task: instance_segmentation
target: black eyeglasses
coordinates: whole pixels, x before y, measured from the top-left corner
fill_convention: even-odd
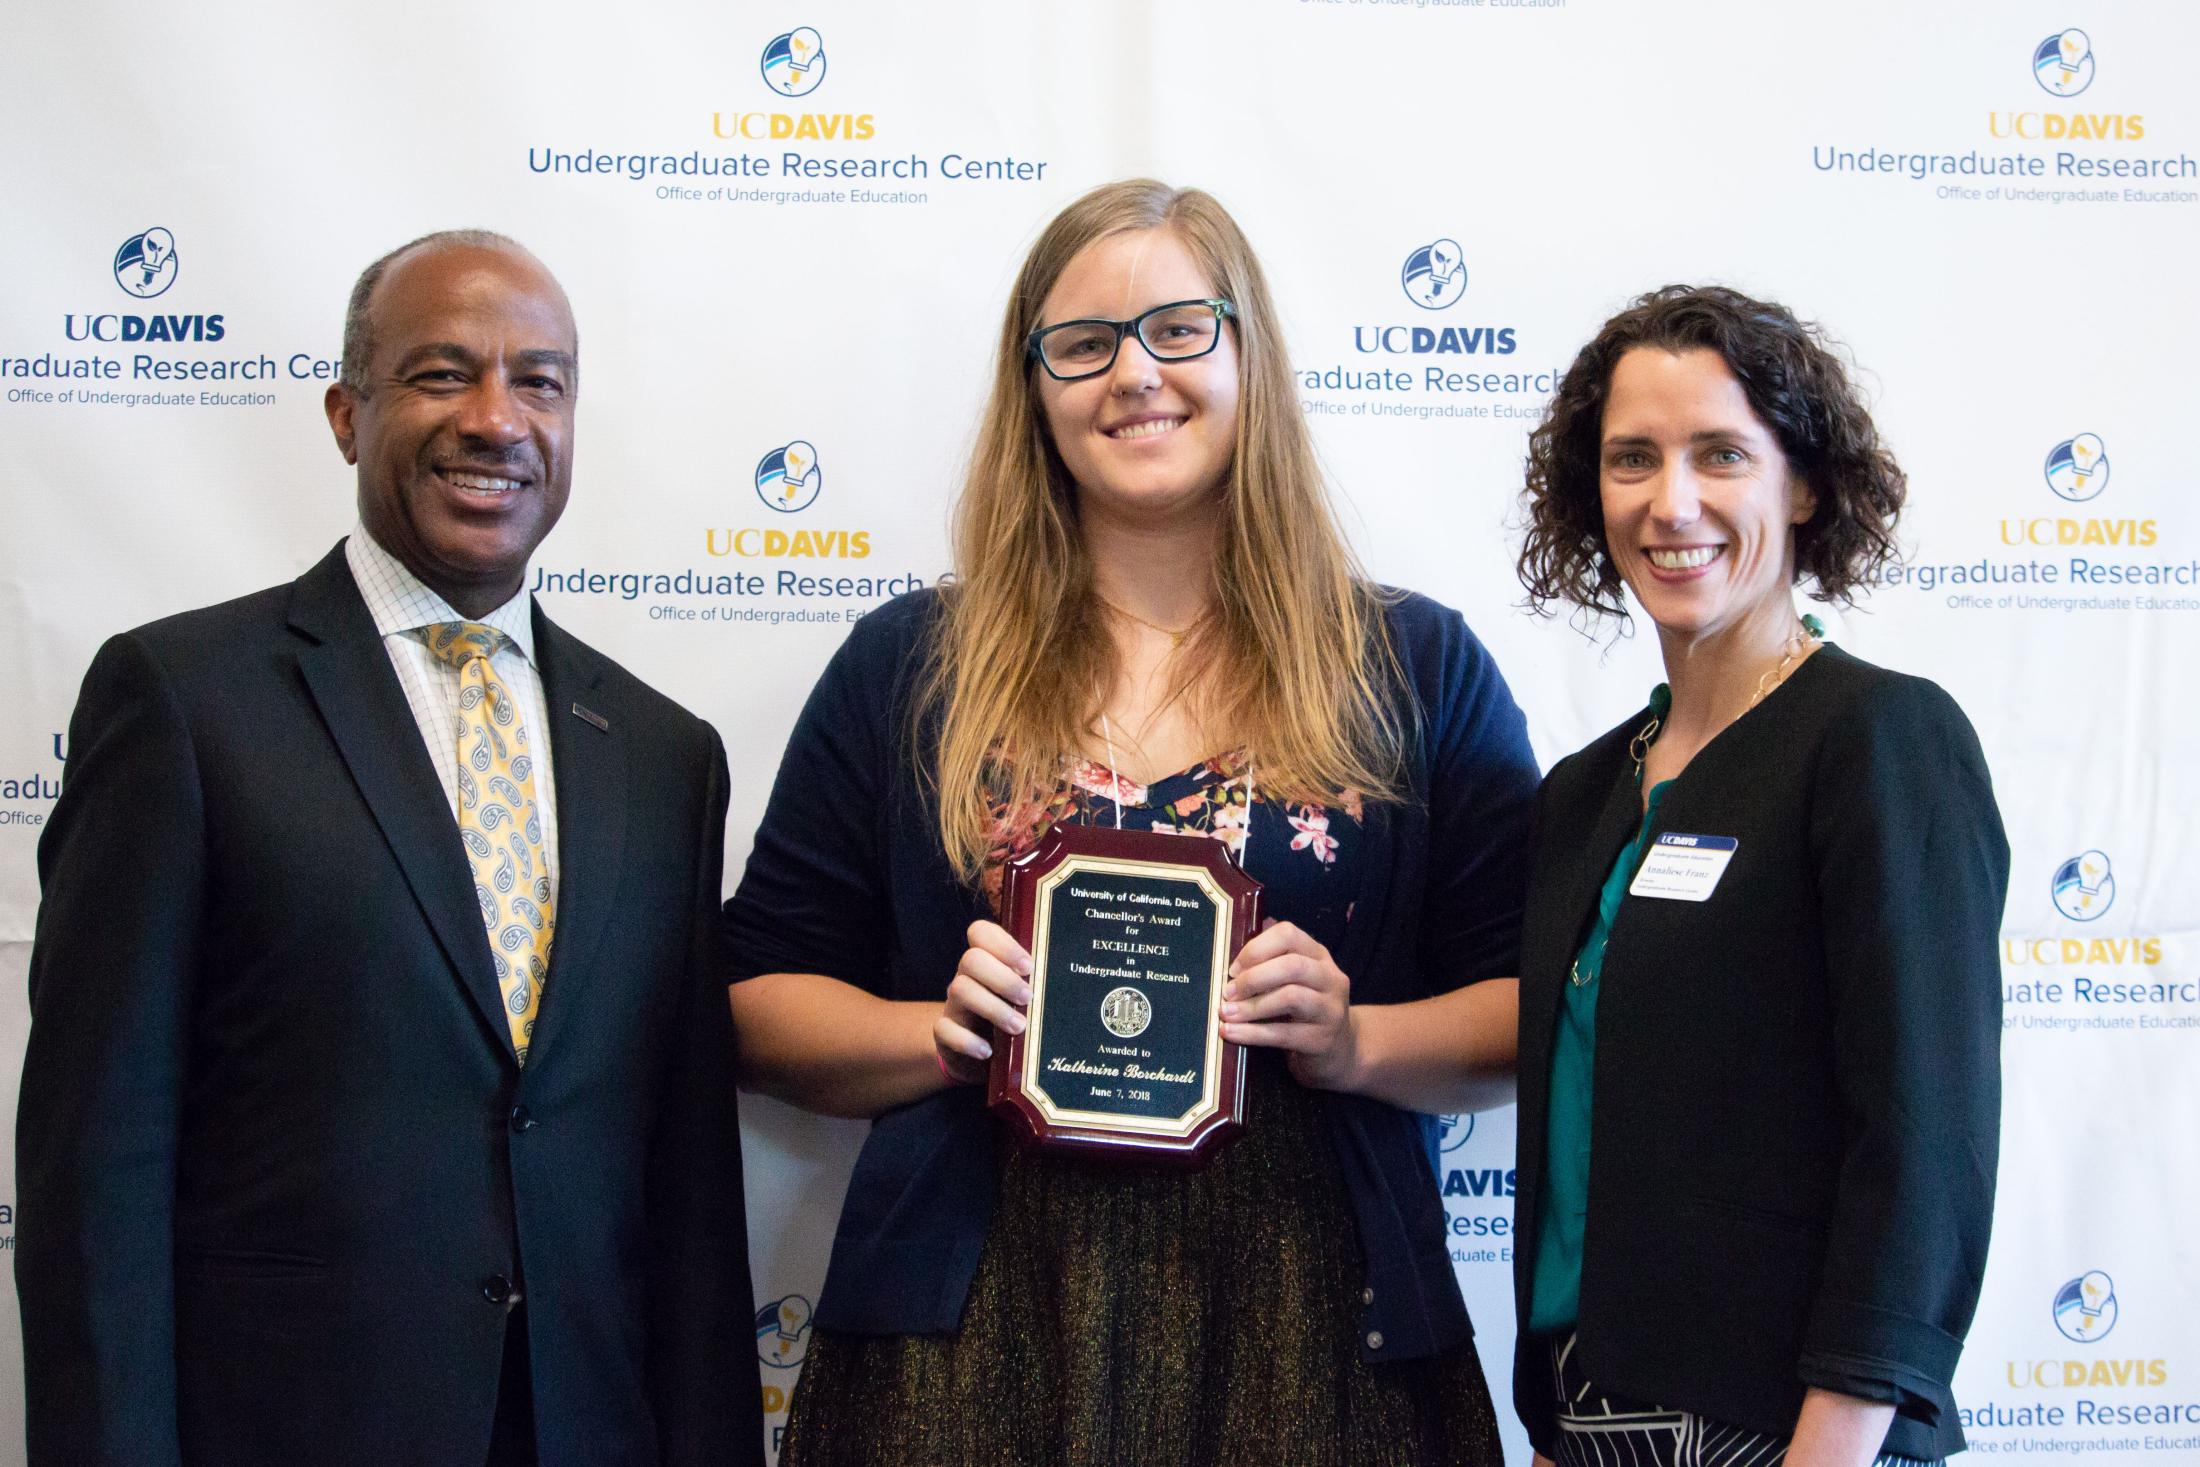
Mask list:
[[[1054,380],[1069,382],[1095,376],[1112,368],[1124,336],[1133,334],[1157,361],[1181,361],[1212,353],[1220,339],[1222,319],[1234,317],[1234,305],[1224,298],[1175,302],[1157,306],[1128,321],[1085,319],[1068,321],[1034,331],[1027,340],[1027,358],[1037,360]]]

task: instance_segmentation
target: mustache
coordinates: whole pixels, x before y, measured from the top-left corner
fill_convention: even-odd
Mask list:
[[[497,477],[536,479],[543,477],[540,457],[526,445],[501,445],[462,440],[456,453],[435,456],[434,466],[441,471],[468,472]]]

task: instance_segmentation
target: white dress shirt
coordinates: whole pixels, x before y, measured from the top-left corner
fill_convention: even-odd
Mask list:
[[[425,644],[423,631],[439,623],[472,621],[494,627],[511,639],[490,657],[491,667],[516,697],[534,761],[532,779],[540,817],[544,855],[554,894],[559,870],[555,789],[549,718],[541,677],[535,666],[530,599],[524,587],[509,601],[479,618],[463,617],[360,527],[356,525],[346,542],[346,560],[383,642],[448,801],[456,830],[460,670],[436,657]]]

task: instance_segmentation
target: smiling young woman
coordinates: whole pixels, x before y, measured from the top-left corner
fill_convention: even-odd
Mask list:
[[[1136,182],[1093,191],[1060,214],[1037,241],[1013,288],[998,344],[995,383],[955,522],[959,588],[950,600],[926,695],[943,713],[938,760],[941,836],[960,873],[975,877],[992,846],[991,782],[1030,792],[1052,784],[1055,758],[1091,742],[1095,695],[1122,674],[1110,613],[1141,610],[1183,642],[1147,703],[1183,707],[1184,723],[1209,726],[1260,752],[1263,783],[1278,796],[1317,801],[1337,789],[1392,794],[1402,733],[1387,688],[1394,658],[1375,588],[1360,575],[1335,521],[1295,394],[1264,275],[1237,225],[1208,194]],[[1032,334],[1082,317],[1126,318],[1154,304],[1219,297],[1232,307],[1211,354],[1164,363],[1131,339],[1097,376],[1059,382],[1033,357]],[[1189,748],[1179,739],[1144,772],[1158,775],[1216,748]],[[1181,425],[1152,439],[1122,436],[1156,420]]]
[[[1365,579],[1331,516],[1259,266],[1238,226],[1210,195],[1141,180],[1097,188],[1055,218],[1029,254],[1004,313],[993,384],[957,512],[953,587],[903,598],[863,618],[818,685],[793,737],[728,921],[744,1082],[815,1110],[876,1118],[852,1180],[781,1460],[788,1467],[881,1462],[1495,1464],[1496,1425],[1447,1253],[1425,1114],[1475,1110],[1509,1098],[1519,849],[1535,774],[1522,719],[1495,667],[1456,613]],[[979,1084],[997,1036],[1024,1032],[1029,957],[996,921],[1002,869],[1063,821],[1215,841],[1259,883],[1272,924],[1238,950],[1223,997],[1221,1037],[1248,1048],[1245,1132],[1193,1173],[1103,1167],[1003,1145]]]

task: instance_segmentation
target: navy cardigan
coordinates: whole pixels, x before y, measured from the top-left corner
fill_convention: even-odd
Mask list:
[[[733,979],[771,972],[823,973],[890,1000],[939,1000],[965,948],[967,924],[988,914],[982,897],[951,874],[909,734],[913,695],[938,622],[936,590],[899,597],[860,620],[823,674],[795,727],[740,886],[724,910]],[[1496,666],[1457,613],[1408,592],[1390,602],[1386,618],[1411,697],[1405,802],[1366,808],[1366,882],[1338,960],[1361,1003],[1405,1002],[1517,969],[1528,818],[1538,779],[1523,720]],[[978,1086],[958,1086],[876,1117],[849,1185],[816,1318],[823,1328],[871,1335],[955,1330],[995,1207],[999,1131]],[[1433,1167],[1433,1123],[1375,1100],[1332,1094],[1329,1129],[1355,1208],[1367,1266],[1360,1347],[1368,1360],[1414,1359],[1448,1348],[1472,1334],[1453,1274]]]

